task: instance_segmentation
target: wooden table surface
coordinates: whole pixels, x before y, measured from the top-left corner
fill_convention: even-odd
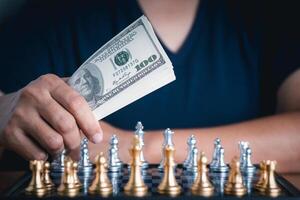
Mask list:
[[[25,173],[25,171],[0,171],[0,194],[2,193],[9,188],[18,181],[18,179],[22,177]],[[300,173],[297,173],[293,174],[283,174],[281,175],[285,178],[300,190]]]

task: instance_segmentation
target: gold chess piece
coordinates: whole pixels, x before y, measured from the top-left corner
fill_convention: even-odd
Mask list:
[[[176,165],[174,159],[174,148],[168,145],[167,145],[164,150],[165,157],[164,164],[164,175],[162,180],[158,187],[158,192],[162,194],[167,194],[173,196],[180,194],[181,190],[181,186],[177,184],[176,178],[174,173],[174,169]]]
[[[135,135],[133,141],[133,145],[129,152],[131,156],[130,169],[130,175],[128,183],[125,185],[124,190],[127,194],[135,196],[142,196],[146,195],[148,188],[145,184],[142,177],[141,172],[141,164],[142,166],[140,154],[141,156],[141,147],[139,139],[137,135]]]
[[[81,188],[82,185],[78,177],[78,162],[73,162],[72,169],[73,167],[73,175],[74,183],[76,187]]]
[[[259,167],[260,165],[259,179],[257,183],[255,185],[255,189],[260,190],[263,186],[267,179],[267,171],[266,169],[267,161],[264,160],[260,162]],[[268,162],[270,162],[269,160]]]
[[[80,191],[80,187],[78,187],[78,184],[76,180],[76,177],[74,177],[74,167],[73,163],[74,163],[71,158],[67,156],[64,161],[64,172],[62,176],[61,183],[57,190],[59,195],[72,197],[76,196],[79,192]]]
[[[39,196],[43,196],[46,194],[47,190],[47,188],[45,184],[44,185],[43,177],[44,165],[44,161],[40,160],[32,160],[34,161],[30,161],[30,169],[32,172],[32,177],[30,182],[26,189],[25,188],[26,193],[31,194],[33,194]]]
[[[275,173],[274,175],[275,171],[277,162],[275,161],[267,161],[266,166],[266,178],[262,185],[259,189],[259,191],[265,194],[273,197],[277,197],[281,192],[281,190],[277,183],[276,184]]]
[[[208,173],[207,162],[208,162],[207,158],[204,153],[205,152],[201,152],[200,157],[198,161],[198,173],[196,179],[191,188],[192,193],[195,194],[204,196],[208,197],[212,195],[214,191],[214,187],[209,178]]]
[[[44,167],[43,180],[46,187],[49,191],[53,189],[55,185],[54,184],[52,180],[51,181],[50,172],[50,164],[49,162],[45,162],[44,165]]]
[[[228,181],[225,185],[225,186],[224,190],[226,194],[236,195],[237,196],[243,196],[247,191],[246,187],[243,185],[243,181],[240,169],[240,163],[237,158],[236,156],[232,161],[230,165],[230,170],[229,174]]]
[[[112,190],[112,185],[107,175],[107,164],[106,159],[103,154],[103,152],[101,152],[99,156],[98,154],[95,159],[96,168],[95,171],[96,176],[91,185],[89,188],[89,193],[92,194],[99,194],[103,196],[107,196],[112,193],[113,189]]]

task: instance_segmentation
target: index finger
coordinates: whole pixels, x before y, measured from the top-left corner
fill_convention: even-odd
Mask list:
[[[90,140],[95,143],[97,143],[101,142],[103,137],[103,133],[101,128],[93,113],[85,99],[77,92],[64,82],[60,83],[56,88],[51,91],[50,92],[51,96],[59,103],[69,112],[73,115],[79,127],[82,131],[87,137]]]

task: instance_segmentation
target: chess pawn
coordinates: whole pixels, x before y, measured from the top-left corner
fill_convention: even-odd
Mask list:
[[[214,187],[209,178],[208,173],[207,162],[208,162],[207,158],[203,152],[201,152],[200,157],[198,163],[198,171],[196,179],[191,188],[193,194],[196,194],[208,197],[212,195],[214,191]]]
[[[42,196],[46,193],[47,189],[47,188],[43,181],[43,175],[44,165],[44,161],[40,160],[32,160],[34,161],[30,161],[30,169],[32,172],[32,177],[30,182],[26,189],[25,188],[26,193],[38,195],[36,196]]]
[[[269,195],[273,197],[277,197],[280,194],[281,190],[276,182],[274,172],[275,172],[276,164],[277,164],[276,161],[270,161],[266,163],[266,175],[267,173],[266,179],[262,185],[262,186],[260,189],[261,192],[265,194]]]
[[[267,161],[263,160],[259,165],[260,166],[259,179],[255,186],[256,189],[259,190],[262,188],[267,179],[267,173],[266,166],[267,162],[269,163],[270,161],[269,160]]]
[[[125,186],[124,189],[125,193],[135,196],[144,196],[147,192],[148,188],[145,184],[142,177],[141,172],[141,164],[142,166],[140,155],[141,147],[139,139],[137,135],[134,135],[133,145],[129,152],[131,156],[130,169],[130,175],[129,180]]]
[[[243,181],[240,169],[240,163],[236,157],[232,160],[232,161],[230,165],[230,170],[228,180],[226,184],[225,183],[225,188],[224,190],[226,194],[229,194],[239,196],[243,196],[247,191],[246,187],[243,185]]]
[[[174,172],[175,165],[176,165],[174,161],[174,148],[171,146],[167,145],[164,150],[165,157],[164,166],[164,175],[162,180],[158,187],[158,192],[162,194],[167,194],[173,196],[180,194],[181,190],[181,186],[177,184],[176,178]]]
[[[95,159],[96,168],[95,171],[96,176],[91,185],[89,188],[89,193],[92,194],[99,194],[103,196],[107,196],[112,193],[113,187],[112,189],[112,185],[107,175],[107,163],[105,158],[103,154],[103,152],[101,152],[99,156],[98,154]]]
[[[78,183],[76,183],[76,177],[74,177],[74,167],[72,159],[69,157],[65,157],[64,166],[64,172],[61,179],[61,183],[57,190],[58,190],[58,194],[60,195],[72,197],[76,196],[79,192],[80,191],[80,187],[78,187]]]
[[[44,164],[44,168],[43,179],[45,185],[48,190],[52,190],[54,187],[55,186],[51,179],[50,174],[50,164],[49,162],[45,162]]]

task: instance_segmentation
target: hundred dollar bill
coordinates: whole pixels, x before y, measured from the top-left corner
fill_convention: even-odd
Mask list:
[[[149,21],[145,16],[142,16],[113,38],[99,49],[77,69],[68,81],[69,85],[82,95],[88,103],[98,121],[99,120],[140,98],[169,83],[175,80],[175,76],[172,64],[157,38]]]

